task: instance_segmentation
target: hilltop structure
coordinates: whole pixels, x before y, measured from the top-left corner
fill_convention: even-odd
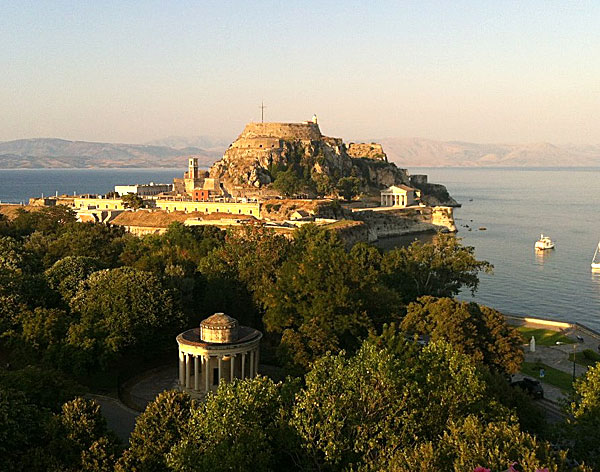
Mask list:
[[[275,182],[280,174],[285,171],[292,172],[304,185],[307,193],[327,194],[332,192],[340,179],[346,177],[356,177],[360,179],[363,192],[376,191],[393,185],[410,183],[407,171],[388,162],[381,145],[375,143],[346,145],[341,138],[326,137],[321,132],[315,116],[313,120],[297,123],[249,123],[224,154],[223,158],[214,164],[210,170],[210,177],[221,181],[226,191],[234,195],[259,194],[269,194],[267,186]]]
[[[202,394],[216,390],[220,382],[254,377],[258,374],[259,352],[259,345],[263,334],[259,331],[250,327],[240,326],[237,320],[223,313],[216,313],[201,322],[199,327],[188,330],[177,336],[177,341],[179,348],[179,387],[193,394]]]

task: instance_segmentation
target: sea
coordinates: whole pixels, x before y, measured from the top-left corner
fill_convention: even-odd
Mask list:
[[[600,332],[600,273],[591,272],[590,264],[600,238],[600,168],[554,168],[534,169],[512,168],[409,168],[410,174],[428,174],[430,183],[443,183],[462,207],[455,210],[455,218],[462,244],[474,247],[476,258],[490,262],[494,267],[493,274],[481,274],[479,288],[475,294],[461,293],[458,298],[475,301],[509,313],[582,323]],[[180,177],[184,169],[76,169],[0,170],[0,202],[26,202],[32,196],[81,193],[106,193],[118,185],[138,183],[170,183],[174,177]],[[542,252],[535,252],[534,243],[542,233],[551,237],[556,243],[555,249]],[[386,240],[384,247],[407,244],[412,237]],[[419,236],[424,241],[431,237]]]

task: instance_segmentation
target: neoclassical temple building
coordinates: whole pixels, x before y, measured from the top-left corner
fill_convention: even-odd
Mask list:
[[[202,321],[199,328],[194,328],[186,331],[177,336],[177,341],[179,348],[179,387],[193,394],[203,394],[210,391],[215,391],[221,381],[230,381],[236,378],[241,379],[256,376],[258,372],[259,354],[259,344],[263,334],[259,330],[244,326],[240,326],[237,320],[223,313],[217,313]]]

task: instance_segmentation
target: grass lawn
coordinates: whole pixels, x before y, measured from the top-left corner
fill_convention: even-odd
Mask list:
[[[529,342],[529,341],[533,335],[536,341],[536,345],[547,346],[555,345],[557,341],[566,344],[571,344],[575,343],[575,340],[569,338],[557,331],[554,331],[541,328],[535,328],[522,326],[517,328],[525,342]]]
[[[599,361],[595,360],[589,359],[585,356],[583,352],[576,352],[575,361],[578,364],[584,366],[593,366]],[[569,359],[572,363],[573,360],[573,353],[569,354]]]
[[[557,369],[551,367],[542,363],[523,362],[521,369],[522,373],[530,377],[540,380],[545,383],[555,386],[567,393],[572,391],[572,375]],[[540,368],[545,368],[545,375],[543,379],[539,379],[539,372]]]

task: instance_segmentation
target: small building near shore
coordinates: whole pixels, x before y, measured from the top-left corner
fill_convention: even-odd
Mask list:
[[[403,208],[415,205],[420,195],[420,191],[402,184],[390,186],[386,189],[381,191],[381,207],[399,207]]]
[[[217,389],[220,382],[229,382],[234,380],[254,377],[258,374],[259,354],[259,346],[262,334],[259,330],[244,326],[240,326],[237,320],[223,313],[216,313],[201,322],[199,327],[191,329],[180,334],[177,338],[179,349],[179,388],[192,394],[201,395]]]
[[[173,188],[172,184],[158,184],[151,182],[148,184],[120,185],[115,186],[114,189],[115,193],[122,197],[123,196],[129,193],[135,194],[141,197],[151,197],[156,196],[162,193],[171,192]]]

